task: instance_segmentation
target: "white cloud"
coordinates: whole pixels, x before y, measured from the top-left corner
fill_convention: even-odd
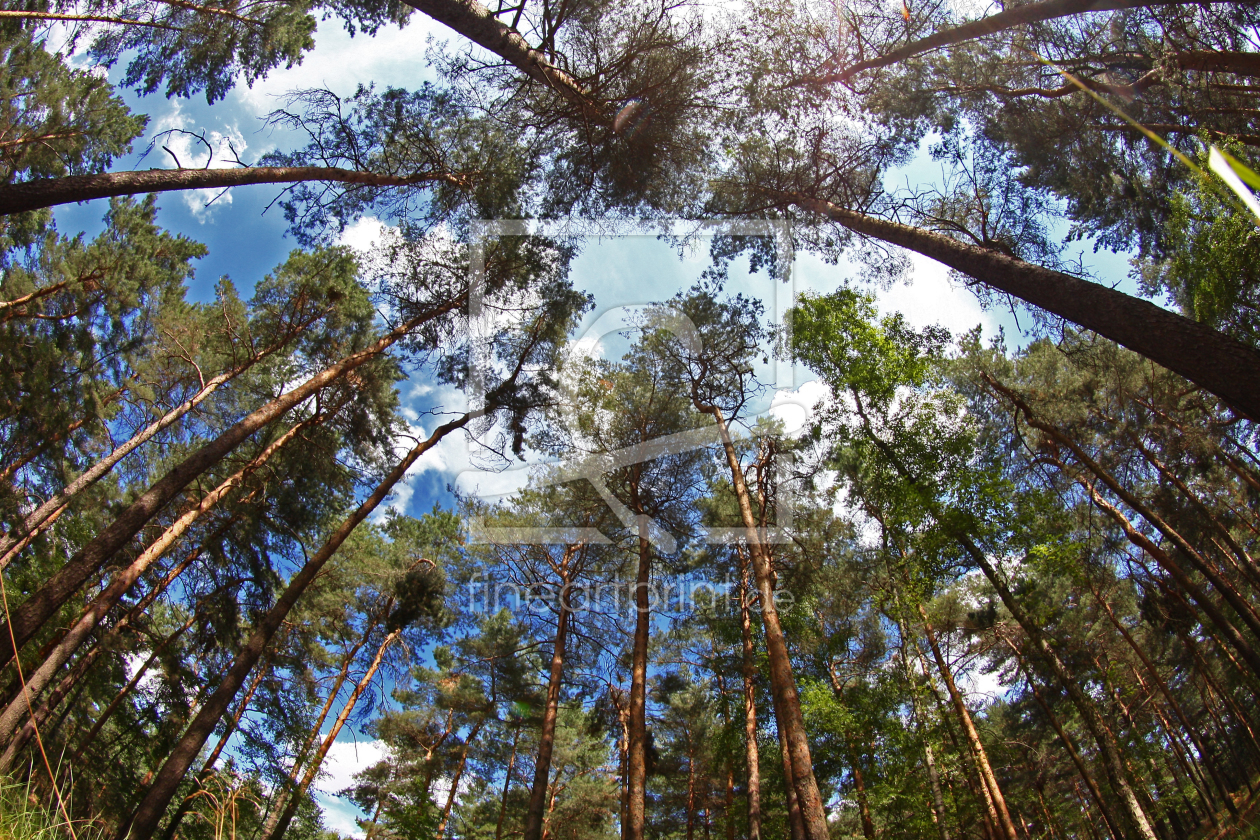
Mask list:
[[[332,796],[353,784],[353,775],[384,759],[387,753],[384,742],[377,740],[368,741],[346,740],[333,742],[322,767],[323,772],[316,785],[319,790]]]
[[[783,423],[785,435],[793,436],[807,428],[812,418],[814,409],[828,396],[828,388],[817,380],[811,380],[792,390],[781,389],[776,392],[768,412],[773,417]]]
[[[320,793],[315,793],[314,797],[321,811],[324,824],[327,828],[343,836],[358,838],[364,838],[366,835],[355,820],[365,817],[359,809],[347,800]]]
[[[986,336],[996,334],[996,320],[991,313],[982,309],[978,300],[970,290],[950,280],[948,267],[922,255],[911,253],[910,257],[912,265],[910,284],[894,284],[889,290],[876,293],[877,305],[882,315],[900,311],[912,326],[919,329],[936,324],[946,327],[955,335],[973,328],[978,324],[982,325]]]
[[[389,232],[397,232],[397,228],[386,225],[375,217],[368,216],[359,218],[342,232],[338,239],[338,244],[350,247],[364,256],[373,253]]]
[[[316,34],[316,47],[296,67],[275,69],[251,88],[241,85],[234,95],[257,116],[264,116],[280,106],[282,97],[290,91],[307,89],[326,88],[340,96],[351,96],[359,85],[395,86],[415,90],[425,81],[433,81],[437,77],[424,58],[429,37],[454,40],[458,35],[425,15],[415,12],[404,29],[388,24],[371,37],[360,33],[352,38],[337,19],[322,21]]]
[[[155,121],[153,131],[154,147],[150,154],[165,158],[165,162],[173,167],[218,169],[238,167],[237,157],[244,154],[248,144],[235,122],[221,130],[200,130],[193,127],[194,119],[184,112],[181,100],[171,100],[171,109]],[[196,220],[204,224],[216,208],[232,204],[232,192],[219,189],[184,190],[179,194]]]

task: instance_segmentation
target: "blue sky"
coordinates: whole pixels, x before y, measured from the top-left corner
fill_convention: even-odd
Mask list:
[[[229,139],[245,161],[252,162],[271,149],[285,147],[293,139],[264,125],[266,115],[283,104],[283,94],[294,89],[325,87],[342,96],[352,94],[360,83],[413,88],[435,76],[424,58],[431,38],[454,39],[429,19],[417,14],[406,28],[386,27],[374,38],[350,38],[334,20],[319,29],[316,48],[298,67],[278,70],[252,88],[240,87],[212,107],[200,99],[172,101],[122,92],[134,111],[150,114],[150,134],[173,128],[205,133],[220,153]],[[263,211],[279,190],[272,186],[237,187],[206,206],[213,193],[167,193],[159,196],[159,224],[209,245],[209,255],[199,262],[189,296],[208,300],[219,277],[227,274],[246,298],[256,281],[285,258],[295,243],[284,235],[285,223],[280,210]],[[596,295],[596,307],[579,332],[589,330],[603,315],[662,299],[692,284],[707,265],[707,249],[681,257],[667,244],[647,235],[589,241],[572,269],[575,285]],[[878,293],[882,311],[901,311],[915,327],[939,323],[957,333],[981,324],[987,337],[1003,328],[1012,343],[1020,343],[1016,320],[1010,311],[984,311],[970,292],[952,283],[944,266],[915,255],[910,282]],[[416,514],[448,500],[447,485],[501,492],[519,483],[520,476],[469,475],[464,443],[452,437],[415,467],[408,487],[399,491],[393,505]],[[827,265],[813,256],[801,255],[793,266],[792,283],[786,289],[764,275],[755,276],[739,265],[732,273],[731,290],[753,293],[768,301],[789,299],[793,290],[829,291],[854,278],[852,267]],[[347,785],[353,772],[380,758],[380,747],[348,727],[327,761],[330,778],[319,786],[329,793]],[[403,398],[414,422],[423,429],[420,413],[440,403],[456,410],[460,395],[440,391],[422,380],[404,383]],[[107,201],[58,207],[55,220],[64,234],[99,232]],[[776,411],[790,423],[804,420],[804,407],[818,392],[799,371],[775,399]],[[1093,253],[1085,246],[1083,260],[1100,276],[1132,292],[1124,256]],[[912,186],[940,180],[939,164],[922,155],[890,176],[890,183]],[[322,799],[330,826],[348,834],[354,830],[354,807],[326,795]],[[204,165],[206,150],[188,136],[171,138],[167,144],[184,165]],[[138,153],[115,163],[117,169],[172,166],[171,156],[155,147],[142,159]],[[346,243],[367,248],[381,227],[369,219],[347,232]],[[606,352],[617,355],[616,336],[605,342]],[[136,145],[142,152],[148,139]]]

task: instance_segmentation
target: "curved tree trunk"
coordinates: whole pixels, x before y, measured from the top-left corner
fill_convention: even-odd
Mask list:
[[[185,774],[235,695],[263,654],[297,601],[352,532],[385,498],[415,462],[449,433],[464,426],[472,418],[466,414],[436,428],[431,436],[417,445],[389,474],[373,492],[332,534],[324,544],[293,577],[275,604],[261,619],[215,691],[201,708],[154,778],[153,783],[130,821],[117,835],[118,840],[150,840]]]
[[[524,840],[541,840],[547,797],[558,712],[558,707],[563,680],[568,627],[571,616],[568,600],[568,579],[562,579],[561,602],[558,614],[544,710],[534,776],[523,831]],[[567,555],[573,547],[566,547]]]
[[[155,560],[162,556],[201,516],[215,507],[219,501],[262,465],[286,443],[304,429],[327,418],[328,414],[316,416],[296,424],[268,446],[244,467],[225,480],[183,514],[125,568],[117,574],[106,588],[86,606],[80,617],[53,648],[38,668],[27,677],[23,698],[13,701],[0,715],[0,744],[8,741],[24,716],[29,699],[40,695],[64,663],[68,661],[106,616]],[[4,757],[0,757],[0,773],[9,769]]]
[[[347,357],[311,377],[304,383],[251,413],[177,465],[139,497],[113,522],[82,548],[36,592],[12,612],[8,626],[0,626],[0,664],[7,664],[20,649],[76,591],[194,479],[222,459],[248,438],[326,386],[378,356],[420,324],[460,307],[464,301],[461,296],[420,315],[390,331],[372,346]]]
[[[206,381],[194,395],[133,436],[44,502],[24,519],[22,523],[0,538],[0,571],[5,568],[51,518],[59,514],[76,494],[91,486],[130,453],[194,409],[219,388],[279,349],[326,314],[324,310],[317,315],[296,326],[281,339],[264,350],[253,355],[243,363]]]
[[[419,173],[409,176],[398,176],[329,167],[279,167],[260,166],[228,169],[154,169],[39,179],[0,186],[0,216],[65,204],[103,198],[144,193],[211,188],[225,188],[244,185],[314,181],[338,182],[371,186],[406,186],[441,181],[463,186],[465,180],[451,173]]]
[[[856,63],[835,74],[808,80],[817,83],[844,82],[860,72],[892,65],[928,51],[954,45],[1023,25],[1085,13],[1180,4],[1180,0],[1043,0],[1014,7],[976,21],[945,29],[879,56]]]
[[[804,209],[824,215],[855,232],[925,255],[961,272],[994,289],[1012,295],[1111,340],[1196,383],[1248,417],[1260,418],[1260,352],[1214,329],[1122,292],[933,232],[869,216],[799,194],[774,194]]]
[[[1006,840],[1019,840],[1018,835],[1001,789],[988,759],[987,753],[964,700],[954,680],[952,672],[944,658],[924,607],[917,604],[928,642],[939,672],[942,676],[974,757],[979,768],[983,785],[988,794],[986,803],[990,812],[989,816]]]

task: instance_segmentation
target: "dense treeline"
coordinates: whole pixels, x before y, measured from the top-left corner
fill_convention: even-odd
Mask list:
[[[749,3],[711,7],[626,0],[481,5],[475,0],[316,3],[81,0],[0,8],[0,680],[0,774],[77,830],[117,840],[329,837],[316,796],[335,748],[357,729],[383,750],[345,791],[368,838],[875,838],[1165,840],[1231,836],[1250,822],[1260,770],[1260,489],[1257,217],[1207,163],[1260,145],[1255,3],[1041,0],[974,12],[944,2]],[[116,169],[152,135],[112,85],[213,103],[311,51],[319,17],[367,37],[418,12],[449,28],[452,40],[429,50],[438,80],[415,89],[295,90],[271,118],[291,143],[256,160],[199,168]],[[790,241],[718,235],[702,282],[640,310],[620,359],[585,356],[572,338],[594,301],[569,276],[582,242],[534,233],[485,237],[477,219],[782,221]],[[202,245],[159,224],[158,192],[268,184],[299,248],[263,278],[221,278],[210,301],[188,299]],[[879,315],[870,292],[905,275],[910,251],[940,261],[991,306],[1027,305],[1033,324],[1026,343],[912,326],[900,315]],[[527,486],[497,501],[449,494],[426,515],[411,516],[392,495],[441,442],[460,438],[490,468],[533,458]],[[784,277],[791,248],[836,264],[833,292],[800,296],[782,324],[769,322],[764,302],[725,291],[732,265]],[[824,392],[804,427],[790,430],[768,412],[771,367],[786,362],[811,372]],[[1129,255],[1139,296],[1071,261],[1075,241]],[[57,229],[54,207],[95,198],[105,225],[91,238]],[[370,252],[337,244],[345,228],[370,215],[389,225]],[[930,156],[942,180],[899,190],[889,171]]]

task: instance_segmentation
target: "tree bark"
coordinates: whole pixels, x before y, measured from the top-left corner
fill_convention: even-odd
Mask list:
[[[568,578],[562,578],[561,597],[553,646],[548,685],[535,770],[523,831],[524,840],[541,840],[547,797],[558,712],[558,708],[563,680],[568,627],[571,617],[568,599]],[[567,555],[573,547],[566,547]]]
[[[737,545],[739,563],[742,654],[742,667],[747,779],[748,840],[761,840],[761,784],[756,704],[756,667],[751,629],[750,602],[752,598],[752,584],[749,565],[741,548]]]
[[[643,840],[645,824],[647,730],[646,725],[646,689],[648,645],[651,626],[650,591],[652,549],[646,535],[647,516],[639,512],[638,523],[638,562],[635,590],[636,621],[633,642],[629,719],[627,799],[627,819],[622,831],[622,840]],[[635,497],[631,509],[642,508]]]
[[[1085,13],[1178,4],[1179,0],[1044,0],[1008,9],[975,21],[942,30],[924,38],[918,39],[884,55],[856,63],[835,74],[808,80],[822,84],[844,82],[858,73],[892,65],[928,51],[954,45],[1023,25]]]
[[[303,430],[329,417],[326,412],[297,423],[268,446],[244,467],[224,481],[178,518],[128,566],[117,574],[104,591],[90,602],[75,623],[55,646],[38,668],[26,678],[26,697],[37,697],[52,680],[56,673],[88,638],[104,618],[155,560],[162,556],[201,516],[215,507],[219,501],[270,459],[272,455]],[[25,713],[26,703],[15,700],[0,715],[0,743],[8,741]],[[6,771],[8,766],[0,757],[0,772]]]
[[[415,185],[440,181],[463,187],[466,180],[452,173],[419,173],[408,176],[399,176],[328,167],[278,167],[259,166],[227,169],[154,169],[39,179],[0,186],[0,215],[12,214],[65,204],[103,198],[144,193],[211,188],[224,188],[246,185],[321,181],[385,187]]]
[[[302,779],[294,790],[288,794],[282,813],[277,809],[278,817],[262,831],[263,840],[280,840],[285,835],[307,791],[322,767],[323,762],[360,698],[369,686],[381,664],[388,649],[402,632],[401,628],[389,632],[382,641],[372,661],[362,677],[355,686],[329,732],[322,741],[318,750],[308,763]],[[336,697],[334,692],[329,697]]]
[[[550,62],[542,52],[533,48],[518,31],[500,21],[485,7],[475,0],[403,0],[407,4],[462,35],[473,42],[506,60],[531,78],[554,91],[587,118],[600,123],[610,122],[611,117],[572,76]]]
[[[436,428],[431,436],[417,445],[394,469],[363,503],[343,522],[291,580],[275,604],[261,619],[218,687],[196,715],[158,773],[127,827],[118,833],[117,840],[149,840],[186,772],[235,695],[300,597],[315,579],[323,567],[357,526],[383,501],[418,458],[434,446],[449,433],[464,426],[471,418],[466,414]]]
[[[1260,354],[1255,349],[1202,324],[1116,290],[933,232],[873,217],[799,194],[774,194],[804,209],[824,215],[853,231],[928,256],[999,291],[1008,293],[1120,344],[1203,387],[1246,416],[1260,419]]]
[[[82,548],[36,592],[12,613],[8,626],[0,626],[0,664],[7,664],[20,649],[73,594],[120,549],[128,543],[153,517],[194,479],[219,461],[251,436],[326,386],[378,356],[420,324],[458,308],[465,300],[461,296],[421,314],[397,327],[368,348],[350,355],[313,376],[304,383],[251,413],[188,457],[147,490],[110,525]]]
[[[761,603],[776,721],[786,740],[790,760],[793,789],[796,794],[801,812],[807,840],[826,840],[830,835],[822,798],[813,774],[812,761],[786,641],[774,601],[772,571],[760,537],[751,505],[750,496],[729,429],[719,407],[697,404],[696,409],[715,418],[726,457],[743,523]]]
[[[75,753],[76,759],[81,755],[85,745],[90,744],[119,706],[135,689],[161,653],[196,623],[200,616],[195,612],[191,618],[154,648],[149,656],[124,687],[117,692],[105,709],[101,711],[88,733],[80,740]],[[6,772],[11,766],[16,753],[24,747],[36,726],[41,725],[48,712],[42,716],[37,711],[16,734],[0,760],[0,772]],[[55,707],[70,688],[64,679],[50,695],[45,704],[49,712]],[[89,652],[83,659],[96,659]],[[71,670],[67,677],[75,674],[76,668]],[[77,761],[71,766],[78,766]]]
[[[926,612],[921,603],[917,607],[922,620],[928,642],[939,672],[944,680],[956,713],[980,771],[982,782],[988,793],[989,816],[1007,840],[1019,840],[1002,791],[990,764],[986,751],[963,698],[953,678],[952,672],[942,654]]]

